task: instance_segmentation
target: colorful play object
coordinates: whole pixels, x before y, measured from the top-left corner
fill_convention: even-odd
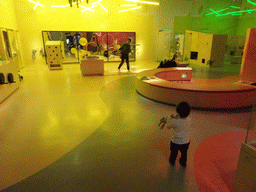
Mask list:
[[[79,54],[79,58],[81,59],[85,57],[89,56],[92,54],[88,51],[82,49],[78,51],[80,52],[78,52],[76,48],[71,48],[71,53],[75,55],[75,58],[78,58],[78,54]]]
[[[45,45],[47,56],[47,62],[49,69],[62,69],[62,56],[61,41],[47,41]]]
[[[142,95],[150,99],[163,103],[175,105],[182,101],[188,102],[193,108],[214,109],[228,109],[248,107],[254,105],[256,94],[255,86],[251,84],[256,82],[256,53],[255,49],[256,45],[256,29],[248,29],[245,46],[242,67],[240,73],[240,77],[236,76],[231,76],[220,79],[195,79],[187,80],[190,74],[188,74],[186,68],[181,68],[153,69],[144,71],[136,75],[136,90]]]
[[[80,38],[79,42],[82,46],[86,46],[87,44],[88,43],[86,38]]]

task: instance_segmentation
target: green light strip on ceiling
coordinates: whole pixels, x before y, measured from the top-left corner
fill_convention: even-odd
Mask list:
[[[246,13],[251,14],[251,12],[256,11],[256,9],[247,10],[237,11],[229,12],[222,14],[220,14],[218,13],[226,10],[230,8],[226,8],[218,11],[214,11],[213,9],[210,9],[212,12],[204,15],[206,16],[210,15],[215,14],[216,18],[217,17],[228,15],[243,15],[240,13],[243,13],[248,12]],[[252,2],[251,0],[247,0],[247,2],[251,4],[256,6],[256,2]],[[240,7],[232,6],[230,6],[231,8],[240,9]]]
[[[232,6],[230,6],[231,8],[240,9],[240,7]]]
[[[248,3],[252,3],[251,4],[256,6],[256,3],[251,1],[252,0],[247,0]]]
[[[212,12],[217,14],[218,16],[219,13],[210,8],[210,9]]]
[[[250,10],[244,10],[240,11],[230,12],[223,14],[215,15],[216,17],[228,15],[233,14],[240,13],[249,12],[256,11],[256,9],[252,9]]]
[[[215,12],[218,16],[219,12],[221,12],[227,10],[229,8],[227,8],[217,11],[212,10],[214,9],[210,9],[212,12],[205,15],[205,16],[213,14],[215,14]]]

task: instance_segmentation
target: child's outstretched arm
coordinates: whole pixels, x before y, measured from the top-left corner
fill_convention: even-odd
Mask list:
[[[160,120],[160,123],[157,125],[161,128],[159,129],[163,129],[167,121],[167,118],[166,117],[162,117]]]
[[[157,125],[161,128],[159,129],[163,129],[166,124],[168,119],[170,118],[179,119],[179,114],[174,114],[169,116],[163,117],[160,119],[160,123]],[[166,128],[170,129],[173,127],[168,127]]]

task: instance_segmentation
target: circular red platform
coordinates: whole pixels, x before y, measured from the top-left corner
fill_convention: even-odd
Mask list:
[[[159,69],[146,70],[136,75],[136,89],[138,93],[147,98],[160,102],[168,104],[176,105],[180,102],[185,101],[189,103],[191,107],[198,108],[208,108],[212,109],[231,108],[241,108],[250,106],[254,104],[256,96],[256,91],[255,86],[245,85],[238,83],[238,77],[234,76],[224,78],[220,79],[191,79],[191,81],[183,81],[170,79],[170,75],[174,72],[175,68],[170,68],[164,69]],[[161,74],[161,76],[169,77],[165,79],[157,77],[156,74]]]

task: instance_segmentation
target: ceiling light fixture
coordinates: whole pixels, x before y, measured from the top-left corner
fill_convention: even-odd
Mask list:
[[[119,13],[122,12],[128,11],[132,10],[139,9],[142,7],[140,6],[137,7],[124,10],[118,11]]]
[[[96,5],[92,6],[88,8],[89,7],[85,7],[80,5],[80,7],[84,8],[84,9],[80,11],[82,12],[87,11],[88,10],[94,12],[96,12],[91,8],[94,8],[98,6]]]
[[[135,4],[128,4],[126,5],[119,5],[122,7],[127,7],[134,6],[138,6]]]
[[[256,3],[251,1],[252,0],[247,0],[247,2],[252,4],[256,6]]]
[[[69,5],[71,4],[68,4],[64,5],[50,5],[50,7],[59,8],[63,8],[71,6]],[[80,0],[80,2],[83,2],[85,0]],[[76,2],[71,3],[74,4],[76,4]]]
[[[240,9],[240,7],[234,6],[230,5],[232,6],[230,6],[231,8]]]
[[[206,17],[208,15],[215,14],[213,13],[220,14],[218,13],[226,10],[229,8],[227,8],[217,11],[215,11],[211,9],[209,9],[213,12],[206,14]]]
[[[231,15],[242,15],[242,13],[234,13]]]
[[[229,15],[242,15],[242,13],[246,13],[251,14],[251,12],[256,11],[256,9],[245,10],[237,11],[228,12],[220,14],[218,13],[224,11],[230,8],[225,8],[227,9],[218,10],[220,11],[215,11],[211,9],[209,9],[213,12],[206,14],[205,15],[205,16],[215,14],[215,17],[217,17]],[[247,0],[248,3],[252,3],[251,4],[256,6],[256,2],[252,2],[251,0]],[[240,9],[240,7],[234,6],[230,6],[231,8]]]
[[[244,10],[240,11],[230,12],[224,14],[214,15],[219,17],[220,16],[222,16],[234,14],[240,13],[249,12],[256,11],[256,9],[253,9],[249,10]]]
[[[70,6],[69,4],[65,5],[50,5],[50,7],[60,8],[64,8]]]
[[[159,3],[157,2],[141,1],[139,0],[126,0],[126,1],[138,3],[142,3],[155,5],[159,5]]]
[[[97,3],[105,10],[105,12],[109,13],[108,12],[103,6],[101,3]]]
[[[99,0],[93,3],[91,4],[93,5],[101,2],[103,0]]]
[[[28,0],[36,5],[35,6],[33,9],[37,9],[36,8],[38,5],[44,7],[46,7],[38,2],[40,1],[36,2],[32,0]]]

